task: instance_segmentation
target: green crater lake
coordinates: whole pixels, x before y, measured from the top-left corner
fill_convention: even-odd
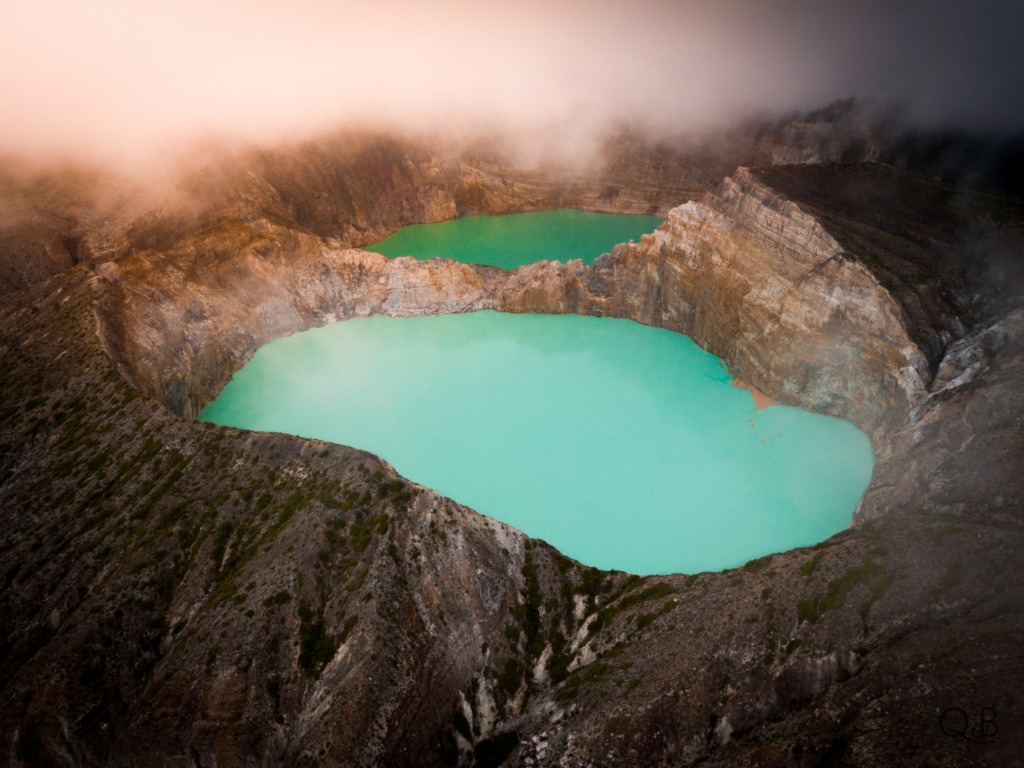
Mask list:
[[[616,244],[639,239],[641,235],[653,232],[664,220],[654,216],[607,214],[570,209],[497,216],[468,216],[440,223],[411,225],[403,228],[379,243],[365,248],[391,257],[410,256],[423,260],[439,256],[467,263],[482,264],[509,269],[540,260],[558,260],[563,262],[578,258],[589,264]]]
[[[867,437],[851,423],[780,405],[757,411],[751,393],[735,387],[720,361],[681,335],[623,320],[578,316],[514,315],[491,312],[399,319],[382,316],[351,320],[266,343],[199,418],[224,425],[313,437],[366,449],[388,460],[402,475],[546,541],[585,564],[643,574],[721,570],[765,554],[816,543],[847,527],[872,474],[873,454]]]
[[[851,423],[780,405],[757,411],[751,393],[735,387],[720,361],[683,336],[623,320],[576,316],[477,314],[395,319],[382,316],[352,320],[275,340],[262,347],[199,418],[219,424],[319,438],[368,450],[388,460],[403,475],[548,542],[587,565],[647,574],[725,569],[765,554],[816,543],[845,528],[870,479],[874,456],[867,437]],[[594,261],[599,254],[656,228],[662,219],[562,210],[501,216],[473,216],[436,224],[408,226],[370,249],[390,256],[441,257],[508,268],[543,259]]]

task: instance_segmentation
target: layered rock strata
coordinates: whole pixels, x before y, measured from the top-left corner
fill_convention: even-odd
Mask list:
[[[904,422],[926,393],[932,375],[926,346],[945,317],[911,323],[909,304],[886,286],[858,254],[846,248],[820,221],[743,169],[706,199],[673,208],[665,224],[641,243],[621,246],[592,265],[538,262],[510,272],[441,260],[388,259],[376,254],[336,248],[312,237],[265,223],[223,228],[164,252],[143,251],[99,269],[101,334],[112,358],[129,379],[180,414],[193,418],[255,349],[270,338],[323,323],[371,314],[409,315],[494,309],[512,312],[573,312],[622,317],[684,333],[725,360],[738,376],[782,401],[855,420],[880,443],[886,431]]]

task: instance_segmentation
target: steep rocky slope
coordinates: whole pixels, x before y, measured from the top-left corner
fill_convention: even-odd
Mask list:
[[[199,762],[225,764],[330,761],[441,764],[459,751],[453,728],[463,695],[479,711],[466,710],[476,733],[486,736],[524,683],[523,647],[542,631],[534,615],[541,599],[534,571],[542,567],[568,584],[565,594],[545,586],[569,632],[575,630],[574,604],[621,588],[624,578],[585,570],[508,528],[405,481],[378,459],[344,447],[218,428],[177,419],[114,376],[94,337],[89,278],[80,268],[38,286],[22,308],[4,312],[3,362],[18,374],[4,379],[3,508],[3,727],[6,754],[14,765]]]
[[[675,208],[655,234],[598,259],[594,265],[537,263],[510,272],[440,260],[391,259],[355,250],[261,219],[218,221],[161,250],[141,247],[99,268],[105,289],[98,305],[102,335],[113,360],[128,379],[179,413],[193,418],[249,356],[269,338],[330,321],[376,313],[402,315],[494,309],[516,312],[574,312],[619,316],[685,333],[725,360],[741,378],[780,399],[857,421],[883,446],[886,433],[907,421],[912,408],[924,400],[948,344],[1007,312],[1019,298],[1019,269],[1011,256],[1021,248],[1020,228],[997,220],[1024,216],[1017,206],[980,195],[954,194],[947,186],[873,166],[855,165],[827,168],[741,170],[703,198]],[[802,201],[794,177],[804,180],[803,199],[820,190],[816,209]],[[869,207],[889,212],[874,225],[866,222]],[[849,195],[838,192],[837,176],[844,180]],[[778,190],[789,179],[790,198]],[[862,207],[850,213],[851,197]]]
[[[400,184],[393,171],[366,179],[341,172],[326,188],[354,190],[351,210],[366,211],[361,227],[321,230],[322,211],[283,206],[295,179],[225,183],[193,209],[150,216],[124,233],[115,257],[92,271],[79,265],[3,296],[0,326],[0,506],[5,524],[0,537],[0,732],[9,764],[202,765],[688,765],[1015,765],[1021,755],[1024,604],[1021,461],[1024,456],[1024,317],[1009,279],[994,293],[987,271],[1018,239],[1020,218],[1009,205],[961,244],[962,224],[992,211],[991,201],[961,196],[930,210],[942,187],[871,166],[740,171],[704,199],[675,208],[658,234],[603,257],[595,264],[535,264],[512,272],[434,261],[390,260],[346,247],[356,233],[450,211],[418,171]],[[855,526],[817,546],[766,557],[725,573],[638,578],[586,568],[506,527],[400,478],[381,460],[349,448],[194,423],[190,417],[265,339],[311,325],[373,312],[411,314],[484,308],[619,315],[689,333],[770,395],[855,419],[873,433],[881,460]],[[968,740],[942,732],[946,710],[969,715]],[[962,269],[965,247],[981,242],[975,265]]]

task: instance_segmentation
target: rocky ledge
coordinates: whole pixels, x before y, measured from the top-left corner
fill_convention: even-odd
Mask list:
[[[442,261],[386,260],[289,222],[288,216],[223,216],[169,238],[167,222],[148,221],[121,255],[90,272],[80,265],[4,297],[0,357],[9,374],[0,384],[0,497],[6,526],[0,537],[0,734],[11,765],[755,765],[1014,765],[1024,744],[1020,693],[1024,590],[1021,574],[1024,435],[1024,323],[1015,272],[1022,216],[1011,206],[874,166],[741,170],[706,197],[673,209],[656,235],[617,248],[593,265],[538,263],[509,272]],[[596,571],[402,478],[377,458],[339,446],[198,424],[190,418],[265,339],[321,323],[378,312],[412,314],[482,309],[612,314],[688,333],[772,397],[854,419],[871,433],[881,459],[855,525],[820,545],[761,558],[731,572],[644,578]],[[944,730],[946,712],[966,718],[965,739]]]

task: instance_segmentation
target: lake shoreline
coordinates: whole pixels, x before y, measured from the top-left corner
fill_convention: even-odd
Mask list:
[[[780,403],[752,385],[738,378],[733,378],[732,385],[738,389],[745,390],[751,393],[755,403],[755,410],[759,411],[769,407],[781,405]]]

